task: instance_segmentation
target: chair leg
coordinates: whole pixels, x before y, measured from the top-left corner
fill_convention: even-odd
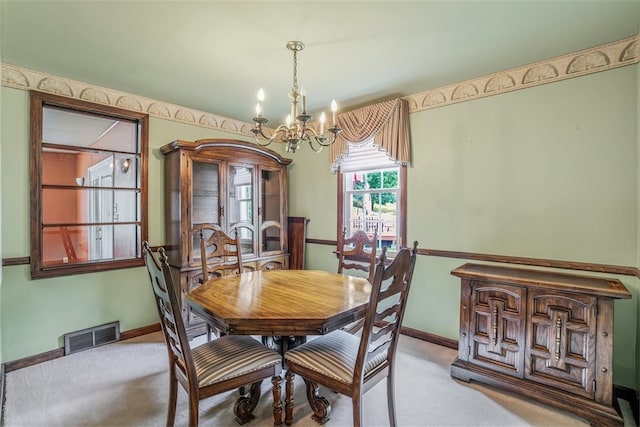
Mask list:
[[[178,385],[177,380],[175,374],[175,366],[170,366],[169,383],[169,395],[168,402],[167,423],[167,427],[172,427],[175,422],[176,406]]]
[[[294,403],[293,394],[293,383],[295,375],[288,370],[285,375],[285,386],[286,390],[285,397],[285,424],[290,427],[292,423],[293,401]]]
[[[361,392],[360,394],[352,398],[353,420],[353,427],[360,427],[362,423],[362,397]]]
[[[277,375],[272,376],[272,380],[273,406],[273,410],[274,426],[278,426],[282,425],[282,412],[281,389],[281,382],[282,378]]]
[[[391,427],[395,427],[397,424],[396,412],[395,407],[395,393],[394,380],[393,369],[392,367],[387,377],[387,392],[388,408],[389,422]]]
[[[188,397],[189,399],[189,419],[188,424],[191,427],[197,427],[199,422],[199,397],[196,393],[190,392]]]
[[[306,385],[307,399],[310,406],[314,413],[312,417],[313,420],[322,425],[329,421],[329,416],[331,412],[331,405],[327,399],[318,393],[318,384],[304,378],[304,381]]]
[[[241,386],[240,390],[241,396],[236,401],[234,405],[234,413],[236,418],[236,422],[241,425],[248,422],[254,418],[253,412],[257,405],[260,397],[261,392],[260,388],[262,381],[261,380],[251,384],[248,396],[244,395],[245,388]]]

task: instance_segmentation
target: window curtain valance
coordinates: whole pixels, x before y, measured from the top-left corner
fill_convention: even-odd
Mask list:
[[[368,140],[372,140],[375,147],[386,153],[391,160],[399,164],[406,165],[410,162],[409,108],[406,100],[400,98],[370,105],[338,115],[337,120],[342,132],[337,136],[336,141],[330,148],[331,171],[335,173],[339,169],[341,164],[349,155],[349,146],[353,144],[360,145]]]

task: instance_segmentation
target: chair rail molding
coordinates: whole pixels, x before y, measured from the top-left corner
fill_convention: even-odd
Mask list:
[[[640,62],[640,34],[621,40],[573,53],[438,88],[432,89],[403,97],[409,102],[409,114],[429,109],[536,86],[634,64]],[[2,62],[1,66],[2,86],[25,90],[35,90],[146,113],[154,117],[215,129],[253,138],[251,123],[111,89],[101,87]]]

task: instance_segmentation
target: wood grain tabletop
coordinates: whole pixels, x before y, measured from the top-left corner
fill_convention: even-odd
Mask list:
[[[187,295],[187,303],[195,313],[220,330],[230,334],[285,335],[299,336],[324,334],[364,317],[371,290],[369,282],[364,278],[316,270],[272,270],[249,272],[239,275],[227,276],[210,280]]]

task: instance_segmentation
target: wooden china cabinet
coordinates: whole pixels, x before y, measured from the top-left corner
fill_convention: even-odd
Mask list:
[[[238,231],[241,241],[244,271],[279,269],[288,269],[287,182],[287,165],[292,161],[271,150],[248,142],[226,139],[204,139],[193,142],[177,140],[162,147],[161,151],[165,157],[165,192],[166,248],[175,283],[179,288],[185,324],[190,337],[204,332],[204,322],[190,311],[184,301],[185,294],[201,284],[202,276],[198,233],[192,232],[200,224],[215,224],[232,237]]]
[[[460,332],[458,357],[451,366],[451,376],[466,381],[474,380],[506,389],[577,414],[590,420],[593,425],[623,425],[623,420],[613,408],[612,362],[613,358],[613,301],[619,298],[631,298],[631,294],[618,279],[613,279],[488,265],[466,264],[453,270],[452,274],[461,278]]]

